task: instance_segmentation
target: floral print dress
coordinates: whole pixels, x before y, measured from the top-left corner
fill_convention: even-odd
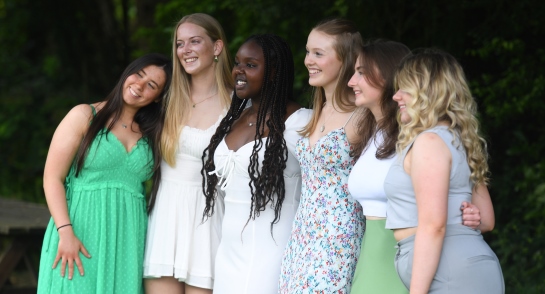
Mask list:
[[[353,276],[360,251],[360,247],[365,225],[361,206],[349,194],[347,182],[349,174],[355,162],[354,158],[349,155],[351,148],[348,141],[344,127],[332,131],[318,140],[315,146],[311,146],[308,137],[300,138],[295,149],[301,167],[302,181],[302,193],[299,207],[296,214],[290,238],[283,258],[279,288],[279,293],[349,293]]]

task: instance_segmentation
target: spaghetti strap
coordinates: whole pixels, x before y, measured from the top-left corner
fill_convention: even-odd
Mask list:
[[[345,123],[343,127],[344,129],[354,114],[355,113],[355,109]]]
[[[93,117],[96,116],[96,111],[95,107],[91,104],[88,105],[92,108]]]

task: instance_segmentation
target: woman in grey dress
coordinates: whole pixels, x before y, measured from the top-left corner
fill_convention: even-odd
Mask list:
[[[385,181],[385,189],[388,199],[386,227],[394,230],[394,236],[398,243],[396,262],[397,271],[405,285],[410,288],[410,293],[504,293],[504,283],[501,268],[497,257],[483,239],[480,231],[463,226],[459,221],[461,216],[460,203],[471,199],[473,190],[479,199],[481,210],[493,211],[491,200],[486,188],[488,171],[485,140],[478,134],[479,126],[476,116],[476,104],[470,92],[461,66],[450,54],[441,51],[425,49],[404,59],[396,75],[395,83],[397,91],[393,98],[399,105],[399,118],[401,127],[396,148],[399,158],[392,164]]]

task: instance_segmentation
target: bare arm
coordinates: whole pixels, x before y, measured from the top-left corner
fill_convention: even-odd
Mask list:
[[[417,138],[410,152],[410,167],[405,167],[411,177],[415,193],[418,212],[418,226],[416,231],[412,272],[412,277],[410,285],[410,293],[428,293],[432,281],[435,275],[440,259],[446,228],[449,180],[451,165],[451,154],[449,149],[438,135],[431,133],[423,133]]]
[[[71,165],[84,134],[87,130],[91,113],[91,108],[87,105],[79,105],[72,109],[61,122],[54,133],[48,153],[44,170],[44,190],[47,204],[54,221],[57,228],[64,225],[71,223],[68,213],[64,183]],[[75,235],[71,226],[64,226],[58,230],[60,241],[59,239],[58,252],[52,268],[55,268],[59,260],[62,259],[61,266],[61,276],[64,276],[66,265],[68,262],[69,270],[69,279],[73,277],[74,262],[75,262],[82,276],[84,272],[79,255],[80,250],[89,258],[90,257],[83,245]]]

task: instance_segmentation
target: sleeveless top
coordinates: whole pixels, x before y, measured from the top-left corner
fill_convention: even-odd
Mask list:
[[[384,141],[382,132],[377,132],[375,136],[370,140],[367,147],[363,152],[351,171],[348,181],[348,186],[351,196],[361,204],[363,210],[363,214],[367,216],[386,217],[386,206],[387,200],[384,188],[384,181],[390,167],[397,157],[395,154],[391,158],[379,159],[376,158],[376,153],[378,148]]]
[[[74,233],[92,256],[89,260],[80,254],[82,264],[85,270],[85,275],[81,276],[75,271],[72,280],[60,277],[60,265],[54,269],[50,268],[57,255],[59,236],[52,218],[49,223],[44,236],[40,260],[39,276],[37,293],[144,293],[142,282],[144,249],[145,245],[147,222],[145,191],[144,183],[152,176],[154,160],[147,138],[141,137],[129,152],[113,133],[104,128],[96,135],[89,148],[85,162],[78,176],[75,176],[76,168],[74,162],[65,180],[67,207]],[[92,105],[93,116],[97,113]]]
[[[418,214],[414,189],[410,176],[404,171],[403,164],[405,158],[408,152],[414,143],[414,141],[406,147],[398,158],[391,167],[386,177],[384,185],[388,200],[387,207],[387,215],[386,228],[391,229],[414,227],[418,226]],[[460,224],[462,212],[459,207],[463,201],[471,201],[473,184],[470,178],[471,172],[467,162],[465,149],[461,143],[459,137],[459,133],[455,130],[455,136],[449,130],[447,126],[437,126],[423,132],[431,132],[437,134],[443,140],[450,150],[452,157],[452,161],[450,175],[448,197],[448,209],[447,224]]]
[[[279,293],[349,293],[359,254],[361,242],[364,232],[364,220],[360,205],[353,199],[348,190],[348,177],[354,163],[354,158],[350,156],[351,148],[345,130],[345,126],[331,131],[311,145],[308,137],[303,137],[297,141],[296,154],[301,167],[302,183],[300,204],[296,213],[287,247],[283,258],[279,286]]]

